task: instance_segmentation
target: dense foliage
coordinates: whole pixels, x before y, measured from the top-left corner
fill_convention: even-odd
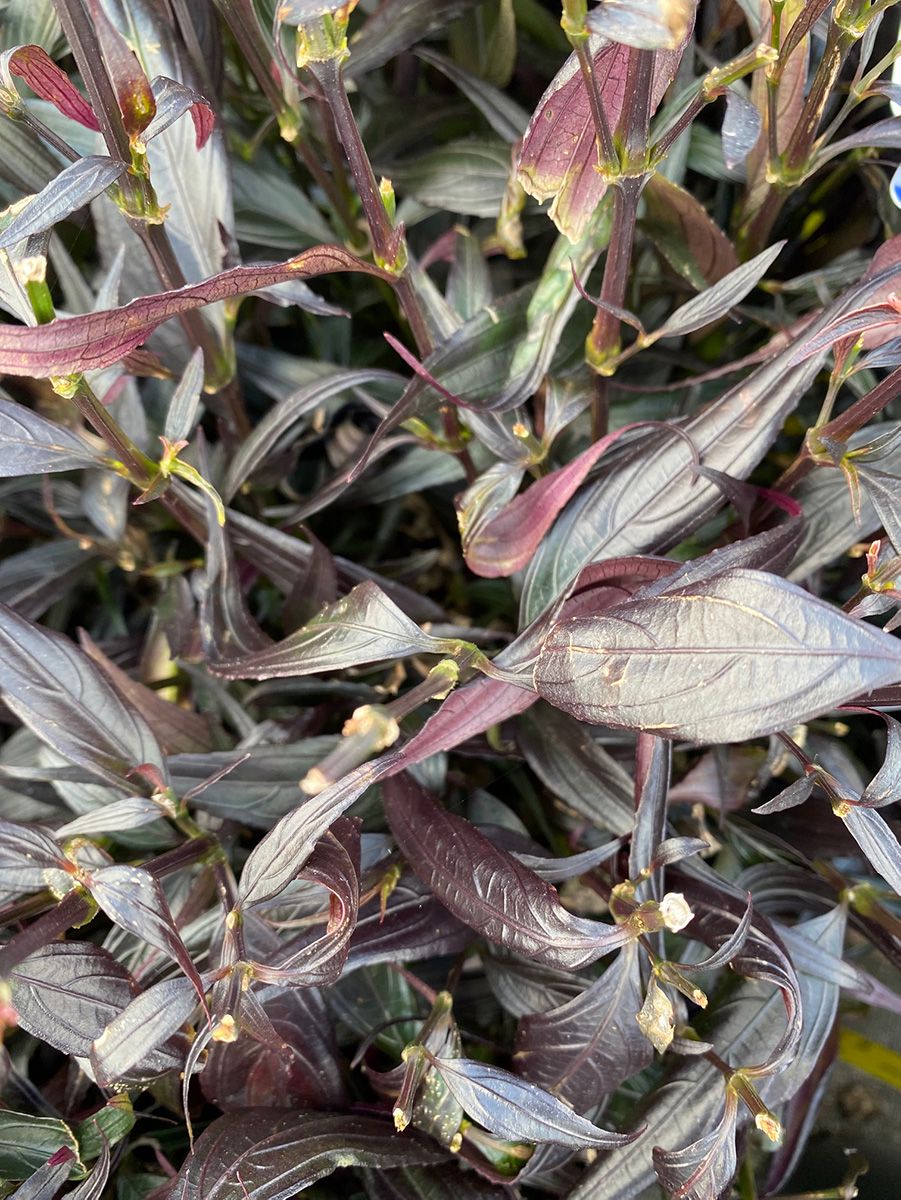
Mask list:
[[[901,643],[896,636],[901,541],[901,216],[893,201],[893,154],[901,145],[898,7],[882,0],[432,0],[5,0],[0,75],[0,457],[3,556],[0,568],[0,1030],[0,1195],[35,1200],[287,1200],[299,1192],[364,1200],[773,1196],[785,1190],[815,1117],[847,1004],[901,1011],[901,999],[876,977],[901,962],[901,857],[892,806],[901,792]],[[854,1197],[858,1162],[828,1195]]]

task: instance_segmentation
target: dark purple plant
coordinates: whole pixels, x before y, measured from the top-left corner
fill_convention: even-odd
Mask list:
[[[356,1200],[721,1199],[786,1193],[847,1030],[863,1006],[901,1013],[884,973],[901,963],[901,851],[893,806],[901,795],[901,599],[901,226],[889,182],[900,143],[896,5],[889,0],[599,0],[330,0],[5,0],[0,11],[0,419],[3,555],[0,565],[0,1196],[29,1200],[288,1200],[299,1193]],[[823,1196],[854,1197],[864,1164],[856,1158]]]

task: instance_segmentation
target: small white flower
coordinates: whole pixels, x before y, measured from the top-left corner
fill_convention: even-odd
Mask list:
[[[670,892],[665,894],[659,905],[660,911],[667,929],[673,932],[679,932],[693,919],[694,913],[685,899],[683,894]]]

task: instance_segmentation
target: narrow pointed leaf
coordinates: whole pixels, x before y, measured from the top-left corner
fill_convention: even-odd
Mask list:
[[[125,172],[126,164],[105,156],[97,155],[80,159],[66,168],[42,191],[29,200],[0,234],[0,249],[9,247],[26,238],[49,229],[92,201],[100,195]]]
[[[124,780],[129,770],[146,763],[153,763],[166,776],[162,753],[148,726],[138,712],[125,703],[99,669],[78,648],[61,635],[28,622],[6,606],[0,605],[0,688],[4,701],[39,738],[72,762],[85,767],[112,784],[134,790]]]
[[[875,809],[857,805],[849,805],[847,812],[842,811],[840,815],[848,831],[858,844],[869,862],[896,894],[901,894],[901,846],[882,816]]]
[[[146,870],[136,867],[114,865],[91,872],[85,882],[95,900],[115,924],[168,954],[178,963],[201,998],[204,991],[201,980],[191,957],[180,937],[160,883]]]
[[[151,1076],[182,1065],[184,1060],[168,1051],[164,1045],[180,1027],[188,1021],[197,1006],[197,995],[190,981],[181,977],[157,983],[140,994],[96,1035],[90,1050],[91,1060],[97,1079],[105,1087],[120,1078],[130,1076],[137,1067],[139,1073]],[[186,1042],[183,1049],[186,1055],[188,1047]]]
[[[609,1149],[627,1144],[635,1139],[638,1134],[618,1134],[597,1127],[549,1093],[511,1073],[478,1061],[463,1058],[439,1059],[432,1060],[450,1090],[469,1117],[499,1137],[538,1143],[547,1142],[579,1149],[591,1147]]]
[[[214,664],[215,673],[229,678],[250,678],[265,679],[307,675],[422,653],[445,653],[455,645],[425,633],[413,622],[372,582],[359,585],[344,598],[328,606],[307,625],[279,643],[240,659],[224,660]]]
[[[384,786],[384,809],[400,849],[417,876],[428,885],[446,908],[478,933],[498,945],[553,966],[577,968],[595,960],[631,939],[625,929],[574,917],[561,906],[554,888],[489,840],[469,822],[446,811],[408,775],[391,778]]]
[[[63,114],[91,130],[99,132],[100,127],[96,117],[89,104],[65,74],[40,46],[34,45],[15,46],[0,56],[0,81],[12,87],[9,75],[18,76],[42,99],[50,102]]]
[[[77,434],[0,395],[0,477],[6,478],[32,474],[41,474],[97,466],[102,457]]]
[[[738,1111],[736,1096],[727,1092],[723,1115],[714,1129],[686,1147],[678,1150],[666,1150],[655,1146],[653,1152],[654,1166],[661,1185],[672,1200],[713,1200],[725,1194],[736,1172],[738,1163],[735,1140]]]
[[[861,795],[860,803],[868,807],[878,808],[891,803],[901,798],[901,723],[887,714],[881,714],[887,729],[886,750],[882,766]]]
[[[323,246],[308,250],[282,264],[260,263],[232,268],[201,282],[170,291],[138,298],[119,308],[65,318],[34,328],[0,326],[0,372],[42,378],[110,366],[143,343],[158,326],[175,316],[221,300],[240,296],[278,283],[340,271],[359,271],[390,280],[386,274],[338,246]]]
[[[523,1017],[517,1031],[515,1066],[524,1077],[559,1096],[583,1112],[593,1107],[653,1060],[652,1048],[634,1020],[644,1000],[639,957],[636,946],[625,946],[599,979],[573,999],[560,1007]]]
[[[775,244],[725,275],[705,291],[676,310],[653,334],[653,340],[687,334],[724,316],[757,285],[785,246],[785,241]]]
[[[217,1119],[204,1132],[180,1170],[171,1191],[171,1200],[239,1200],[243,1192],[257,1200],[288,1200],[340,1166],[369,1166],[382,1169],[407,1165],[425,1165],[441,1162],[447,1155],[430,1140],[409,1130],[402,1135],[395,1134],[390,1120],[372,1115],[352,1115],[345,1113],[305,1113],[278,1108],[249,1109]]]
[[[193,354],[172,396],[166,418],[163,434],[171,443],[189,438],[196,424],[203,385],[203,353],[198,349]]]
[[[195,128],[195,145],[198,150],[202,149],[210,137],[215,124],[215,114],[208,100],[192,89],[179,81],[160,76],[152,81],[152,90],[156,107],[155,115],[143,133],[142,140],[146,143],[156,137],[187,112],[190,112]]]

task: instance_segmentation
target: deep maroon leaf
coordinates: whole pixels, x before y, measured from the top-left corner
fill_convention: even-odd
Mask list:
[[[90,659],[62,635],[30,623],[5,606],[0,606],[0,643],[4,648],[0,661],[0,689],[5,703],[35,734],[63,756],[120,788],[127,786],[124,777],[136,767],[150,762],[166,777],[162,751],[141,715],[126,703]]]
[[[133,993],[130,974],[105,950],[88,942],[52,943],[24,959],[11,973],[9,979],[13,1004],[18,1014],[19,1024],[31,1034],[66,1054],[89,1057],[92,1043],[104,1029],[131,1001]]]
[[[303,1113],[277,1108],[248,1109],[219,1118],[206,1130],[183,1165],[171,1191],[171,1200],[238,1200],[243,1190],[255,1200],[287,1200],[340,1166],[360,1165],[381,1168],[440,1163],[447,1155],[430,1140],[409,1130],[402,1135],[394,1134],[390,1120],[372,1115],[350,1115],[346,1113]]]
[[[299,1108],[340,1108],[346,1100],[334,1031],[321,994],[314,989],[281,988],[274,986],[261,989],[258,994],[265,1012],[283,1043],[281,1053],[245,1034],[233,1042],[214,1042],[209,1052],[207,1063],[200,1077],[201,1086],[208,1099],[224,1111],[253,1107],[279,1107],[288,1103]]]
[[[488,940],[522,955],[555,966],[577,968],[603,956],[631,939],[627,930],[574,917],[561,906],[555,890],[507,852],[494,845],[469,822],[446,811],[406,774],[388,780],[383,787],[385,811],[401,852],[420,879],[428,885],[446,908]]]
[[[188,754],[210,750],[211,738],[209,723],[201,715],[165,699],[157,692],[131,677],[110,660],[84,630],[79,630],[79,642],[84,652],[109,680],[126,703],[139,712],[166,754]]]
[[[0,326],[0,369],[3,373],[43,378],[104,367],[116,362],[143,343],[158,326],[173,317],[215,302],[242,295],[285,281],[308,278],[337,271],[359,271],[387,279],[383,272],[337,246],[323,246],[306,251],[282,264],[260,263],[232,268],[199,283],[154,295],[140,297],[119,308],[59,319],[48,325],[32,328]]]
[[[105,1086],[135,1073],[151,1077],[173,1068],[182,1066],[188,1047],[185,1041],[180,1057],[170,1052],[164,1044],[187,1022],[197,1007],[197,994],[191,981],[182,976],[157,983],[141,993],[95,1036],[90,1052],[91,1062],[98,1081]]]
[[[115,924],[163,951],[174,959],[194,986],[198,996],[202,997],[204,990],[200,977],[190,955],[181,939],[159,881],[143,868],[113,865],[91,872],[85,879],[85,884],[100,907]]]
[[[517,167],[519,181],[528,193],[540,201],[554,197],[549,214],[559,230],[571,241],[578,241],[607,189],[607,182],[596,169],[598,156],[595,130],[584,81],[576,59],[573,54],[557,74],[540,100],[524,136]],[[626,103],[626,78],[630,51],[628,47],[595,39],[589,46],[607,120],[611,129],[616,128]],[[654,78],[651,97],[651,113],[656,109],[675,74],[682,52],[681,48],[659,52],[655,57]]]
[[[735,246],[707,212],[705,206],[689,192],[658,172],[651,177],[643,193],[645,207],[644,226],[653,243],[670,265],[705,295],[707,290],[739,267]]]
[[[14,86],[9,76],[14,75],[20,77],[39,97],[52,103],[60,112],[94,131],[99,131],[100,127],[94,112],[81,94],[41,47],[36,45],[16,46],[0,55],[0,80],[12,90]]]
[[[95,28],[105,67],[113,87],[125,127],[130,139],[136,139],[147,127],[155,115],[156,105],[150,83],[134,51],[107,15],[101,0],[85,0],[86,7]]]
[[[727,1191],[736,1172],[738,1163],[735,1140],[739,1101],[733,1092],[727,1091],[722,1116],[714,1129],[686,1147],[678,1150],[665,1150],[655,1146],[653,1151],[654,1167],[661,1185],[672,1200],[719,1200]]]
[[[340,975],[348,953],[349,941],[355,927],[359,903],[360,841],[359,822],[338,816],[327,834],[321,839],[298,875],[299,879],[319,885],[329,892],[327,926],[325,932],[311,941],[302,936],[300,945],[289,944],[283,947],[275,962],[254,964],[254,973],[257,978],[269,982],[300,986],[323,986],[334,983]]]
[[[625,946],[596,982],[561,1007],[523,1017],[517,1031],[515,1065],[524,1077],[565,1100],[581,1113],[591,1109],[633,1075],[648,1066],[653,1059],[653,1049],[640,1030],[635,1018],[642,1004],[643,990],[639,954],[636,945]]]
[[[577,1114],[551,1094],[507,1071],[471,1059],[456,1058],[431,1060],[469,1117],[502,1138],[535,1142],[549,1142],[574,1148],[596,1147],[606,1149],[624,1145],[634,1140],[637,1134],[618,1134],[601,1129]]]
[[[819,715],[864,690],[895,681],[901,674],[901,651],[896,640],[850,617],[777,577],[736,568],[703,583],[669,586],[663,595],[628,601],[603,617],[568,619],[555,625],[541,649],[534,677],[539,694],[583,720],[706,742],[741,740],[777,730]],[[777,672],[775,665],[790,659],[795,665],[789,673]]]
[[[346,970],[376,963],[396,961],[399,955],[408,963],[421,959],[457,953],[472,941],[472,932],[436,900],[414,876],[405,874],[389,896],[383,913],[380,898],[376,898],[361,912],[351,938]]]
[[[251,678],[264,679],[312,674],[422,653],[442,654],[454,651],[457,642],[435,638],[425,633],[400,610],[374,583],[367,582],[357,586],[350,594],[324,609],[308,625],[277,644],[239,659],[225,659],[215,664],[215,672],[228,678]]]

